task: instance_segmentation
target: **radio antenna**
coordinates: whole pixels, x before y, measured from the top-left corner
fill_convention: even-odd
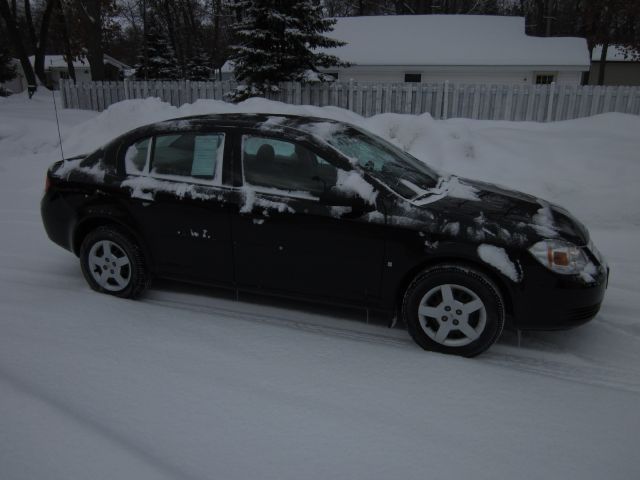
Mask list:
[[[59,136],[59,142],[62,160],[64,161],[65,159],[63,149],[61,134],[60,129],[60,124],[59,120],[57,107],[55,95],[55,91],[53,88],[53,84],[52,86],[52,93],[54,108],[56,120],[58,136]]]

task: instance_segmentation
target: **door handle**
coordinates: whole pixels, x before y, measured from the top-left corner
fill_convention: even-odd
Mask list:
[[[149,204],[155,200],[155,193],[153,190],[144,188],[136,188],[131,191],[131,197],[136,199],[143,200],[143,205],[145,206]]]
[[[253,210],[251,211],[240,211],[239,213],[240,217],[244,218],[248,220],[251,220],[253,224],[260,225],[264,223],[267,217],[264,215],[260,213],[254,212]]]

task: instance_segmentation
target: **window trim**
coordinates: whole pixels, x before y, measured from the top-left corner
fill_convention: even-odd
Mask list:
[[[149,176],[149,170],[151,159],[155,146],[155,135],[154,135],[150,138],[149,145],[149,146],[147,150],[147,156],[145,161],[145,165],[143,171],[143,175],[145,176]],[[125,154],[126,156],[126,151]]]
[[[121,145],[118,150],[118,157],[121,159],[119,163],[122,165],[122,170],[125,176],[133,176],[137,177],[142,176],[147,176],[150,157],[154,139],[154,135],[149,135],[145,136],[139,137],[134,140],[127,143],[124,147]],[[146,140],[150,141],[146,153],[145,163],[141,172],[129,172],[127,166],[127,162],[126,158],[128,150],[133,146]]]
[[[544,71],[535,71],[534,74],[533,79],[534,85],[551,85],[552,83],[556,83],[557,81],[558,72]],[[538,77],[551,77],[551,81],[548,83],[538,83]]]

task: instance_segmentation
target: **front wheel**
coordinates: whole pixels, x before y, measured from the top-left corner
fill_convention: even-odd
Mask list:
[[[145,290],[149,282],[149,275],[140,249],[136,242],[118,228],[110,226],[102,226],[89,233],[82,243],[80,251],[80,261],[83,274],[92,289],[101,292],[125,298],[136,298]]]
[[[504,303],[497,287],[487,276],[476,270],[458,265],[440,265],[428,269],[419,274],[409,287],[404,298],[402,310],[410,335],[423,349],[444,353],[472,357],[484,352],[495,342],[502,332],[505,316]]]

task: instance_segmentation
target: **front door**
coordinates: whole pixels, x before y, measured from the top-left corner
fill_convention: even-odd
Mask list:
[[[380,297],[384,239],[384,225],[368,220],[384,218],[371,205],[368,212],[354,212],[347,206],[331,206],[320,200],[324,192],[336,187],[340,179],[349,174],[325,161],[309,149],[292,141],[245,134],[242,139],[241,156],[243,175],[243,195],[236,208],[238,213],[231,218],[237,281],[240,287],[274,290],[282,292],[349,302],[359,302]]]

